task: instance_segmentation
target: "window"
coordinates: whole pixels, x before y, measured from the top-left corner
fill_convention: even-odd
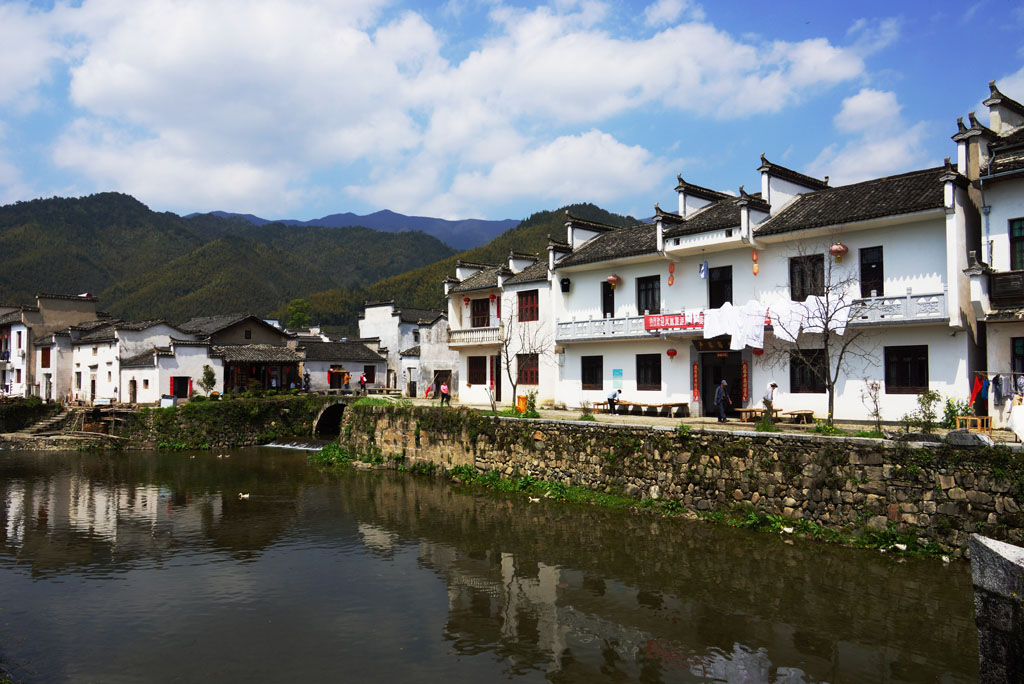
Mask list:
[[[517,362],[518,384],[527,385],[538,385],[539,365],[538,354],[517,354]]]
[[[581,358],[581,369],[582,389],[587,390],[603,390],[603,356],[585,356]]]
[[[467,382],[471,385],[487,383],[487,357],[483,356],[472,356],[468,358],[468,377]]]
[[[795,301],[804,301],[810,295],[820,296],[824,294],[824,255],[810,255],[790,258],[790,277],[791,299]]]
[[[826,393],[825,383],[823,379],[827,372],[824,349],[810,349],[801,351],[800,355],[792,354],[790,360],[790,393]]]
[[[93,346],[91,350],[92,356],[96,356],[98,353],[98,348],[97,346]]]
[[[860,263],[861,297],[869,297],[884,296],[883,248],[881,246],[873,247],[860,249]]]
[[[637,308],[638,314],[660,314],[660,276],[656,276],[637,278],[636,282],[637,296]]]
[[[365,376],[367,384],[371,384],[375,383],[376,365],[364,365],[363,371],[363,375]]]
[[[659,391],[662,389],[661,384],[661,354],[638,354],[636,358],[637,391]]]
[[[723,304],[732,300],[732,270],[731,266],[723,266],[709,269],[708,292],[709,308],[714,309],[720,308]]]
[[[1024,270],[1024,218],[1010,220],[1010,270]]]
[[[413,333],[413,339],[415,343],[419,344],[420,342],[420,334],[419,330],[414,330]]]
[[[483,299],[474,299],[471,303],[471,327],[475,328],[488,327],[490,322],[489,300],[485,298]]]
[[[80,390],[82,386],[82,375],[81,371],[75,371],[75,389]]]
[[[17,331],[16,334],[16,349],[21,349],[22,347],[22,331]]]
[[[112,372],[110,371],[108,371],[107,376],[108,374],[108,378],[107,379],[109,383],[112,379]]]
[[[19,368],[15,370],[15,383],[21,383],[22,381],[22,369]]]
[[[40,364],[41,368],[50,368],[51,361],[50,357],[51,353],[51,349],[48,347],[42,347],[41,350]]]
[[[249,340],[252,338],[252,331],[251,329],[247,329],[245,330],[244,331],[244,339]]]
[[[1012,338],[1011,341],[1012,346],[1011,357],[1011,370],[1015,373],[1024,373],[1024,338]]]
[[[520,322],[539,321],[538,300],[538,290],[531,290],[518,293],[518,314]]]
[[[901,346],[885,347],[884,351],[885,373],[885,393],[890,394],[915,394],[920,393],[928,389],[928,345],[915,345],[913,346]]]
[[[147,379],[143,379],[143,387],[144,389],[148,389],[149,387],[149,380]]]

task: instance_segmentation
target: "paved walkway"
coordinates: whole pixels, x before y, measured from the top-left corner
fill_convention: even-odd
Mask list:
[[[743,422],[736,418],[730,418],[726,424],[717,423],[717,417],[702,417],[676,418],[624,415],[595,414],[596,421],[600,423],[612,423],[628,425],[641,425],[675,427],[684,424],[705,429],[746,430],[753,431],[757,423]],[[577,420],[582,413],[578,410],[539,409],[542,418],[556,420]],[[809,432],[816,425],[794,424],[786,420],[775,423],[783,432],[798,433]],[[874,425],[870,423],[849,423],[843,422],[836,425],[852,435],[854,432],[874,430]],[[1018,440],[1012,431],[995,429],[992,436],[994,441],[1012,443]],[[489,405],[461,404],[457,401],[453,401],[453,408],[465,407],[486,411],[492,410]],[[437,405],[436,401],[420,398],[411,399],[414,404],[426,406]],[[883,432],[897,432],[902,430],[898,424],[883,424]],[[945,435],[949,430],[937,428],[934,434]]]

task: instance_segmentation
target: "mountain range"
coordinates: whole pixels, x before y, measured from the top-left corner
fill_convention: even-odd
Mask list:
[[[239,218],[258,226],[273,223],[294,226],[316,226],[333,228],[353,226],[359,226],[385,232],[421,231],[438,239],[457,250],[465,250],[485,244],[505,231],[516,226],[520,222],[513,220],[494,220],[472,219],[454,220],[417,216],[408,216],[388,210],[383,210],[366,215],[358,215],[350,212],[334,214],[307,221],[301,221],[292,219],[270,220],[250,214],[215,211],[207,214],[224,218]],[[190,214],[185,218],[194,218],[200,214]]]
[[[357,333],[357,321],[366,300],[391,299],[404,306],[445,309],[442,280],[455,272],[456,259],[487,263],[503,263],[511,250],[536,253],[545,259],[548,237],[565,240],[566,209],[582,218],[623,226],[637,220],[613,214],[588,203],[538,212],[479,247],[459,252],[424,231],[384,232],[361,226],[329,227],[255,222],[233,215],[200,214],[185,218],[169,212],[154,212],[133,197],[118,193],[102,193],[85,197],[40,199],[0,207],[0,305],[33,304],[39,292],[64,294],[90,292],[99,296],[101,310],[128,319],[164,318],[176,324],[194,316],[241,312],[282,319],[291,299],[306,299],[311,305],[313,321],[354,337]]]

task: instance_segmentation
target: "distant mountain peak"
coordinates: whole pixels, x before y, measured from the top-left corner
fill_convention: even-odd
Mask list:
[[[451,220],[428,217],[403,215],[388,209],[383,209],[367,215],[360,215],[349,212],[334,214],[307,221],[301,221],[292,219],[272,220],[249,214],[215,211],[209,214],[224,218],[239,218],[258,226],[274,223],[280,223],[286,225],[336,227],[360,226],[383,232],[421,231],[438,239],[457,250],[469,249],[486,244],[505,231],[519,224],[516,220],[495,220],[473,219]],[[190,214],[188,219],[199,214]]]

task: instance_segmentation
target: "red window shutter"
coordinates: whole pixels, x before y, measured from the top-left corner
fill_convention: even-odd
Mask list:
[[[188,393],[190,397],[193,392],[193,380],[190,376],[188,386]]]
[[[172,376],[169,381],[170,382],[169,389],[169,394],[173,396],[174,394],[174,380]]]

